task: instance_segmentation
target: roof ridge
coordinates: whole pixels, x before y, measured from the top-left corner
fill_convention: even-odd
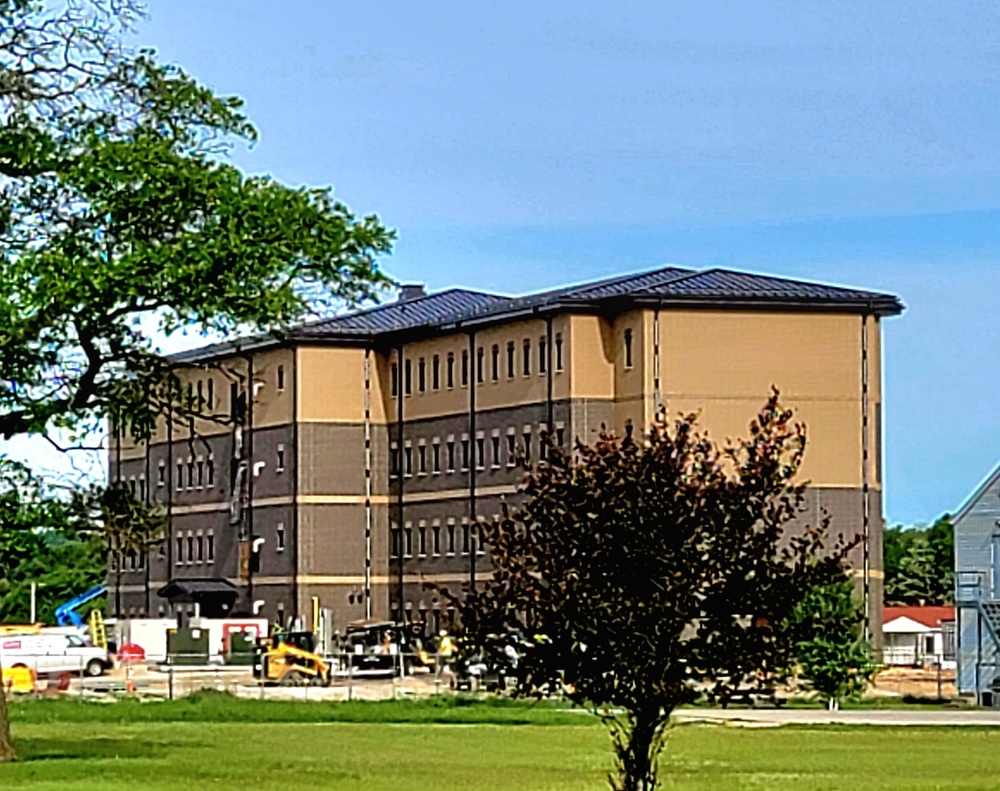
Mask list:
[[[316,327],[326,323],[361,316],[369,315],[377,311],[422,302],[426,300],[439,297],[458,292],[504,299],[505,296],[463,287],[456,286],[439,291],[427,293],[421,296],[400,302],[398,298],[391,301],[356,310],[351,310],[339,315],[325,317],[312,322],[307,322],[297,325],[297,328],[304,327]]]

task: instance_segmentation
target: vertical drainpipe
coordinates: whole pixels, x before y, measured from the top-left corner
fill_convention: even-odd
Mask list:
[[[167,563],[165,583],[169,582],[173,573],[173,537],[172,530],[173,526],[172,517],[173,513],[174,483],[173,475],[174,471],[173,444],[173,405],[172,400],[168,407],[166,422],[167,434],[167,495],[167,516],[166,559]]]
[[[253,357],[252,353],[247,355],[247,411],[246,415],[247,425],[247,456],[249,460],[247,491],[248,500],[247,505],[247,521],[248,561],[247,592],[250,614],[254,616],[253,578],[254,520],[253,510],[255,469],[254,450],[254,376]]]
[[[300,560],[299,527],[299,480],[301,465],[299,453],[299,418],[298,399],[299,395],[298,380],[298,347],[294,346],[292,350],[291,390],[292,404],[292,457],[294,461],[294,474],[292,478],[292,538],[294,549],[292,556],[293,561],[292,580],[292,602],[293,618],[297,620],[299,616],[299,582]]]
[[[469,388],[469,425],[470,447],[469,472],[469,520],[470,542],[470,590],[474,591],[476,587],[476,562],[478,546],[475,526],[477,509],[476,498],[477,469],[478,461],[477,455],[478,445],[476,437],[476,389],[479,373],[479,362],[476,356],[475,343],[475,330],[469,330],[469,355],[470,365]]]
[[[653,378],[654,418],[659,415],[662,408],[660,359],[660,311],[658,307],[654,312],[653,341]]]
[[[123,559],[120,551],[121,539],[116,536],[113,549],[116,569],[114,594],[115,600],[114,606],[115,618],[121,618],[121,583]],[[122,480],[121,465],[121,443],[122,433],[120,415],[116,411],[114,423],[115,427],[115,482],[120,486]]]
[[[144,545],[142,550],[144,561],[144,613],[149,617],[150,600],[149,593],[150,571],[150,555],[148,546],[148,542],[144,541]],[[144,475],[146,483],[144,500],[147,507],[149,506],[152,498],[151,489],[150,467],[151,445],[152,436],[145,440],[145,464]],[[148,392],[146,399],[148,403]]]
[[[552,349],[553,335],[552,317],[550,313],[546,318],[546,361],[545,359],[547,380],[546,384],[547,392],[547,431],[550,438],[555,436],[554,417],[553,376],[552,366],[553,358]]]
[[[372,511],[371,507],[372,485],[371,422],[371,346],[365,348],[364,367],[364,454],[365,476],[365,560],[363,593],[365,604],[365,616],[367,620],[372,617],[371,596],[372,534]]]
[[[398,368],[397,383],[397,442],[399,465],[397,479],[398,486],[397,503],[398,557],[398,619],[401,624],[404,620],[404,519],[405,515],[404,496],[405,465],[404,458],[404,404],[406,383],[403,346],[401,342],[397,347],[397,364]]]
[[[869,459],[869,375],[868,322],[868,312],[862,314],[861,360],[862,366],[862,497],[863,573],[863,604],[865,617],[864,636],[867,643],[871,640],[871,621],[872,607],[870,585],[870,511],[869,492],[870,482]]]

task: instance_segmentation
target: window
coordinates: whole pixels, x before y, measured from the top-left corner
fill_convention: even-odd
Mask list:
[[[276,451],[276,472],[283,472],[285,468],[285,449],[283,444],[278,444]]]
[[[470,550],[470,527],[468,523],[463,523],[462,528],[462,554],[469,554]]]
[[[214,562],[214,538],[213,534],[209,533],[206,537],[206,553],[208,562]]]
[[[405,529],[404,534],[405,545],[404,548],[404,555],[407,557],[412,557],[412,527],[408,524]]]
[[[500,462],[501,449],[500,438],[498,434],[491,437],[492,445],[492,467],[495,469],[500,467],[501,461]]]
[[[484,469],[485,465],[485,441],[484,437],[477,437],[476,442],[476,446],[477,458],[476,463],[477,469]]]
[[[450,389],[454,387],[454,366],[455,361],[453,353],[449,353],[447,357],[447,366],[446,379],[447,387]]]
[[[412,389],[412,369],[411,360],[406,359],[404,363],[404,392],[407,396],[411,395]]]
[[[276,552],[280,553],[285,550],[285,527],[283,522],[278,522],[276,530]]]
[[[139,477],[139,497],[141,501],[146,501],[146,481],[144,477]]]
[[[280,364],[277,368],[277,389],[282,392],[285,388],[285,374],[284,367]]]
[[[399,373],[398,364],[394,362],[391,364],[390,375],[390,382],[391,396],[395,398],[398,394],[399,382]]]
[[[426,446],[422,444],[418,446],[418,470],[420,475],[427,475],[427,461]]]
[[[194,537],[189,535],[186,540],[187,542],[187,563],[194,563]]]
[[[478,385],[484,382],[484,356],[485,354],[483,346],[477,349],[476,370],[476,381]]]
[[[214,381],[210,376],[207,380],[207,407],[210,409],[214,409],[215,405],[214,386]]]
[[[470,462],[470,440],[467,438],[462,438],[462,470],[468,470]]]
[[[555,348],[555,371],[562,371],[564,367],[563,354],[563,342],[561,334],[556,334],[554,342]]]
[[[194,487],[195,468],[194,459],[189,459],[187,463],[187,476],[188,474],[187,488],[190,489]]]
[[[196,538],[197,544],[197,558],[198,562],[204,562],[204,538],[200,535]]]
[[[449,521],[447,526],[448,534],[448,555],[454,556],[455,552],[455,526],[454,521]]]
[[[539,373],[543,374],[547,372],[547,345],[545,337],[541,337],[538,344],[539,352]]]
[[[531,343],[529,339],[525,339],[523,342],[523,376],[529,376],[531,372],[531,365],[530,361],[531,353]]]
[[[516,463],[516,437],[512,429],[507,436],[507,467],[514,467]]]
[[[392,527],[390,532],[391,540],[391,557],[399,557],[401,548],[401,530],[397,527]]]
[[[624,364],[626,368],[633,368],[632,345],[632,330],[627,328],[624,332],[624,346],[625,360]]]
[[[161,460],[158,465],[158,477],[157,482],[158,486],[165,486],[165,470],[166,466],[165,462]]]
[[[530,428],[526,427],[523,433],[524,453],[524,458],[526,463],[530,463],[531,453],[531,441],[532,437]]]
[[[491,377],[494,382],[499,381],[500,354],[499,345],[493,344],[491,351]]]
[[[426,365],[425,358],[421,357],[418,362],[418,389],[420,393],[424,393],[426,390]]]
[[[390,476],[398,476],[400,468],[400,458],[399,449],[397,445],[393,443],[390,450]]]
[[[485,542],[486,539],[485,534],[481,527],[477,527],[476,532],[478,535],[478,549],[477,551],[479,555],[485,554],[486,545]]]
[[[413,464],[412,447],[408,444],[404,448],[405,462],[405,475],[408,477],[412,476],[413,472]]]
[[[206,485],[210,488],[214,486],[215,473],[213,457],[210,455],[206,463],[207,480]]]
[[[205,465],[203,459],[197,459],[197,487],[200,489],[204,487],[204,479]]]
[[[440,443],[436,440],[432,446],[432,472],[435,474],[440,474],[441,470],[440,463]]]
[[[183,469],[184,469],[182,461],[178,461],[176,465],[177,471],[177,476],[176,489],[179,491],[183,489]]]
[[[433,556],[440,556],[441,552],[441,546],[440,542],[441,532],[440,525],[436,524],[432,526],[433,536]]]
[[[462,362],[461,381],[463,387],[468,385],[469,381],[469,354],[467,350],[463,350],[462,355]]]
[[[197,383],[197,406],[199,410],[203,409],[205,404],[204,389],[204,381],[199,379]]]
[[[448,457],[447,462],[447,472],[451,473],[455,471],[455,441],[451,438],[447,443],[447,452]]]
[[[431,375],[432,381],[432,387],[435,391],[440,389],[440,360],[438,355],[434,355],[432,359],[432,371]]]
[[[513,378],[515,374],[515,345],[512,341],[507,343],[506,374],[508,378]]]
[[[182,538],[176,538],[176,555],[175,562],[177,566],[183,564],[183,546],[184,546]]]
[[[564,447],[565,439],[565,428],[561,425],[557,424],[556,431],[556,444],[560,447]]]
[[[133,497],[137,496],[136,495],[136,480],[134,476],[130,479],[128,486]]]
[[[426,556],[426,527],[420,526],[418,529],[418,553],[420,557]]]

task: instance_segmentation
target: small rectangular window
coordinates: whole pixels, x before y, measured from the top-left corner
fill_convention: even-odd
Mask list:
[[[440,389],[440,360],[438,355],[434,355],[432,359],[432,388],[436,391]]]
[[[484,362],[485,352],[483,347],[479,347],[477,350],[476,369],[476,381],[479,385],[484,382]]]
[[[399,557],[401,549],[401,530],[397,527],[392,527],[390,531],[391,543],[390,553],[392,557]]]
[[[214,460],[212,456],[210,455],[206,463],[206,468],[207,480],[206,485],[210,488],[214,486],[215,475]]]
[[[205,405],[204,388],[204,381],[199,379],[197,382],[197,407],[199,411],[203,409]]]
[[[158,465],[158,477],[157,482],[158,486],[165,486],[166,464],[162,459]]]
[[[448,535],[448,555],[455,555],[456,536],[455,533],[455,524],[452,522],[447,525]]]
[[[398,476],[400,471],[400,452],[398,446],[392,444],[390,451],[390,475],[394,476]]]
[[[404,392],[407,397],[412,394],[412,362],[409,358],[404,361]]]
[[[547,343],[545,337],[541,337],[538,344],[539,352],[539,371],[542,375],[547,372]]]
[[[556,334],[554,343],[555,347],[555,371],[561,371],[564,369],[563,350],[563,340],[561,334]]]
[[[406,557],[412,557],[412,527],[406,526],[404,533],[404,538],[405,542],[404,553]]]
[[[194,563],[194,540],[193,536],[188,536],[186,540],[187,540],[187,563]]]
[[[412,447],[408,445],[404,448],[405,474],[408,477],[412,476],[413,472],[413,460]]]
[[[204,460],[200,459],[197,462],[197,487],[200,489],[204,487],[204,477],[205,467]]]
[[[421,557],[426,556],[426,528],[422,526],[418,528],[418,553]]]
[[[507,467],[514,467],[516,463],[516,437],[514,433],[508,433],[507,438]]]
[[[447,370],[446,377],[447,387],[450,389],[454,387],[454,373],[455,361],[453,353],[449,353],[447,359]]]
[[[206,536],[207,552],[207,558],[208,562],[214,562],[214,537],[211,533]]]
[[[462,359],[461,382],[463,387],[469,385],[469,354],[467,350],[463,350],[462,355]]]
[[[198,562],[204,562],[204,541],[203,537],[199,535],[197,538],[197,558]]]
[[[139,499],[144,502],[146,499],[146,481],[144,477],[140,477],[139,482]]]
[[[283,445],[279,444],[276,450],[276,472],[283,472],[285,469],[285,449]]]
[[[531,372],[531,343],[529,339],[525,339],[523,342],[523,376],[529,376]]]
[[[195,476],[195,464],[193,460],[189,460],[187,464],[187,477],[188,475],[187,488],[189,489],[194,488]]]
[[[276,375],[277,383],[276,381],[278,391],[283,391],[285,388],[285,373],[283,365],[279,365],[277,368],[277,377]]]
[[[625,362],[624,364],[626,368],[633,368],[632,341],[632,330],[627,328],[624,332],[624,344]]]
[[[493,344],[491,351],[491,377],[494,382],[498,381],[499,377],[499,345]]]
[[[462,470],[464,471],[469,469],[470,461],[470,441],[467,437],[462,440]]]
[[[426,365],[425,358],[421,357],[418,362],[418,391],[423,394],[426,390]]]
[[[494,436],[491,438],[492,444],[492,467],[495,469],[501,466],[501,445],[499,436]]]
[[[390,370],[390,383],[391,397],[395,398],[398,394],[399,376],[398,363],[392,362]]]
[[[565,439],[565,430],[563,426],[557,426],[556,431],[556,443],[560,448],[564,447]]]
[[[476,448],[477,458],[476,463],[477,469],[483,470],[485,466],[485,439],[479,436],[476,440]]]
[[[432,529],[433,531],[433,552],[434,556],[439,556],[441,553],[441,543],[440,545],[441,531],[439,525],[434,525]]]
[[[434,474],[438,474],[441,472],[440,461],[440,444],[436,441],[432,446],[432,470]]]
[[[285,549],[285,527],[283,522],[278,522],[276,530],[276,552],[283,552]]]
[[[177,538],[175,544],[176,542],[176,556],[175,561],[176,565],[181,565],[184,561],[183,557],[183,553],[184,543],[182,538]]]
[[[515,343],[512,341],[507,343],[507,357],[506,361],[507,375],[508,378],[513,378],[515,374]]]
[[[178,461],[176,465],[176,471],[177,475],[176,488],[179,491],[183,489],[183,475],[184,467],[182,461]]]
[[[418,470],[420,475],[427,475],[427,459],[426,446],[421,444],[418,448]]]
[[[455,444],[454,440],[449,440],[447,444],[447,472],[452,474],[455,470]]]
[[[524,459],[526,463],[530,463],[531,455],[531,444],[532,436],[530,430],[526,430],[523,434],[524,454]]]
[[[207,380],[207,407],[210,409],[214,409],[215,405],[214,384],[214,381],[210,376]]]
[[[469,554],[470,550],[470,526],[467,524],[462,524],[462,554]]]

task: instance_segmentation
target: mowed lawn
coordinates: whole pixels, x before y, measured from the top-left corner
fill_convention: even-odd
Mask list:
[[[369,722],[277,723],[244,722],[15,722],[15,736],[24,760],[19,764],[0,767],[0,789],[135,791],[268,788],[386,791],[447,791],[451,789],[603,789],[612,760],[605,731],[582,716],[581,724],[446,724]],[[735,789],[812,791],[846,789],[995,789],[1000,787],[1000,730],[961,728],[804,728],[760,729],[689,725],[673,729],[663,767],[665,789]]]

